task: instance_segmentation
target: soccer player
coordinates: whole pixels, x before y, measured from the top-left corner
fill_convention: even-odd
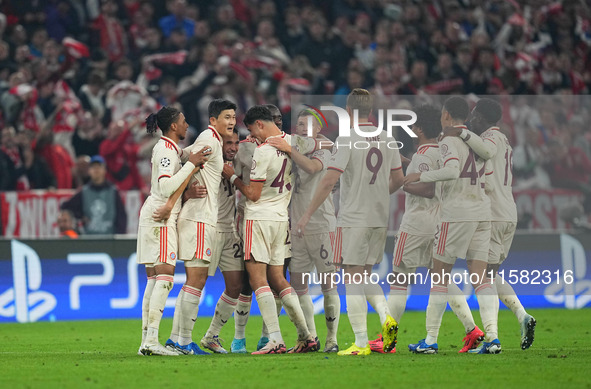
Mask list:
[[[152,164],[151,193],[141,208],[139,222],[137,246],[137,259],[139,264],[145,264],[148,280],[142,302],[142,342],[139,352],[145,355],[178,355],[177,352],[165,348],[158,342],[158,330],[166,300],[173,285],[173,277],[177,255],[177,232],[176,223],[180,208],[179,198],[191,175],[197,171],[208,159],[209,152],[204,151],[190,154],[185,165],[181,168],[181,156],[183,152],[178,146],[178,142],[184,139],[188,125],[183,114],[175,108],[164,106],[155,114],[151,114],[146,120],[148,133],[153,134],[160,128],[163,135],[154,147],[151,160]],[[152,213],[171,199],[173,204],[171,215],[166,221],[155,221]]]
[[[318,340],[314,318],[314,305],[308,291],[308,285],[303,278],[304,273],[310,274],[315,267],[319,275],[324,301],[325,318],[328,332],[325,345],[324,352],[338,352],[337,332],[340,315],[340,300],[336,287],[332,282],[331,274],[335,272],[332,248],[336,223],[335,212],[332,197],[328,196],[318,210],[314,213],[303,238],[292,234],[292,259],[289,264],[290,276],[290,282],[296,291],[301,306],[305,316],[308,328],[313,336]],[[295,181],[291,204],[292,219],[296,220],[300,219],[311,199],[320,180],[326,171],[331,155],[328,150],[320,149],[304,155],[281,138],[270,138],[268,143],[283,151],[287,152],[295,163],[294,176]],[[322,126],[309,110],[302,110],[297,117],[296,132],[298,136],[306,136],[308,128],[308,119],[312,118],[313,139],[317,138]]]
[[[261,312],[269,333],[269,342],[262,348],[252,354],[265,354],[286,353],[286,348],[280,331],[276,308],[271,289],[277,291],[288,315],[297,328],[298,340],[293,352],[306,352],[318,345],[309,332],[304,316],[293,289],[286,280],[283,274],[283,266],[286,250],[286,242],[288,227],[288,207],[291,196],[291,161],[287,155],[266,143],[269,137],[283,137],[290,141],[290,136],[280,131],[275,124],[270,111],[263,106],[256,106],[249,109],[245,116],[244,122],[251,134],[261,145],[254,151],[249,185],[245,185],[243,181],[235,175],[232,167],[228,165],[224,166],[224,175],[247,198],[244,211],[244,244],[245,266]]]
[[[472,112],[469,124],[472,131],[462,128],[446,128],[445,135],[451,135],[460,136],[469,147],[480,157],[491,162],[493,173],[486,178],[486,189],[491,202],[491,238],[489,252],[487,273],[495,275],[495,283],[500,299],[516,316],[520,324],[521,332],[521,341],[520,346],[524,350],[530,347],[533,342],[536,320],[526,312],[510,284],[504,281],[496,274],[500,266],[507,257],[516,229],[517,217],[516,205],[512,193],[512,148],[507,138],[496,125],[502,116],[502,109],[498,102],[486,98],[478,101]]]
[[[212,252],[211,265],[209,269],[209,276],[214,275],[218,266],[223,275],[225,284],[225,290],[218,301],[213,318],[206,334],[200,342],[203,347],[211,349],[217,345],[220,330],[232,315],[241,297],[240,294],[243,289],[244,271],[244,263],[240,239],[236,236],[234,222],[236,207],[236,191],[225,177],[220,183],[218,198],[218,216],[216,228],[216,236],[215,246]],[[232,135],[223,137],[223,153],[224,163],[231,166],[239,146],[238,131],[234,128]],[[244,326],[236,325],[234,338],[231,345],[231,353],[246,353]],[[236,321],[240,315],[236,314]]]
[[[367,355],[371,353],[367,332],[367,300],[379,314],[384,342],[384,351],[389,352],[395,345],[398,328],[396,321],[391,317],[385,297],[379,285],[369,283],[355,284],[355,280],[363,279],[365,274],[371,273],[373,265],[380,262],[383,257],[386,239],[389,213],[390,195],[402,186],[403,177],[399,150],[385,147],[385,143],[389,141],[385,132],[365,138],[351,130],[351,137],[338,137],[334,146],[335,151],[329,163],[327,172],[319,183],[310,204],[298,222],[295,231],[301,237],[306,235],[306,228],[314,213],[324,202],[331,192],[338,179],[341,178],[340,205],[337,221],[336,258],[342,258],[342,263],[345,274],[347,310],[349,319],[355,335],[355,343],[346,350],[339,351],[338,355]],[[357,111],[359,129],[365,132],[376,132],[376,127],[367,119],[372,110],[373,98],[366,89],[356,88],[348,95],[346,108],[350,118],[354,117],[353,112]],[[351,146],[359,142],[367,142],[374,147],[357,150]]]
[[[430,183],[413,183],[405,185],[403,189],[406,193],[405,210],[395,244],[393,259],[393,278],[388,299],[388,305],[393,318],[399,323],[405,310],[407,298],[407,291],[411,276],[415,273],[417,267],[423,267],[432,268],[432,257],[434,236],[439,217],[441,183]],[[407,174],[437,170],[440,166],[440,156],[437,138],[441,131],[441,110],[426,104],[415,109],[417,120],[411,129],[417,135],[418,147],[407,168]],[[466,330],[465,345],[459,352],[465,352],[477,346],[485,334],[475,325],[471,312],[464,296],[456,285],[451,281],[448,286],[448,302],[456,315],[463,323]],[[382,338],[370,342],[371,351],[383,352],[383,345]]]
[[[259,145],[257,139],[250,135],[245,139],[240,142],[238,151],[234,160],[234,164],[235,174],[242,180],[245,185],[249,185],[250,179],[250,173],[254,152]],[[240,296],[235,312],[235,320],[236,332],[240,333],[244,328],[248,320],[252,296],[252,292],[249,285],[244,285],[244,289]],[[238,203],[236,215],[236,227],[243,246],[244,246],[244,210],[246,201],[246,197],[238,194]],[[292,137],[292,139],[300,150],[305,153],[309,153],[314,151],[316,147],[316,142],[312,139],[301,137]],[[270,110],[273,121],[278,128],[282,129],[282,116],[280,111],[275,105],[267,104],[263,106]],[[257,344],[257,351],[264,347],[269,340],[266,324],[263,321],[261,336]],[[278,316],[282,308],[281,299],[273,290],[277,313]],[[289,239],[286,244],[286,264],[291,254],[291,244]],[[284,277],[285,275],[285,264],[284,266]],[[324,142],[328,145],[330,142]]]
[[[190,198],[183,205],[178,217],[179,243],[179,258],[185,262],[186,280],[177,298],[171,336],[167,344],[173,344],[183,353],[196,355],[205,353],[192,339],[192,331],[197,317],[199,303],[204,285],[207,279],[212,257],[212,251],[216,246],[216,227],[218,215],[218,196],[224,163],[222,148],[222,136],[230,137],[233,132],[236,121],[236,106],[232,101],[217,99],[210,103],[208,109],[210,124],[207,129],[202,132],[191,147],[193,149],[204,147],[210,148],[212,152],[207,164],[196,174],[192,175],[191,182],[197,181],[207,187],[207,196],[203,198]],[[213,351],[220,353],[227,353],[220,343],[216,335],[200,343]],[[227,304],[235,306],[237,300],[229,297]]]
[[[442,167],[437,170],[407,174],[404,181],[405,185],[414,182],[442,182],[441,217],[436,231],[433,252],[433,270],[431,276],[432,285],[426,315],[427,337],[416,344],[409,344],[409,350],[418,353],[438,353],[437,338],[443,314],[447,304],[451,270],[457,258],[466,258],[471,281],[475,290],[480,309],[481,318],[486,332],[486,338],[482,344],[484,352],[493,354],[500,353],[501,347],[497,332],[497,320],[499,303],[495,286],[487,276],[488,250],[490,239],[490,200],[484,190],[484,178],[486,166],[483,160],[476,158],[470,148],[457,137],[445,137],[439,143],[439,148]],[[450,97],[444,104],[442,111],[442,125],[450,124],[464,128],[464,120],[468,116],[469,108],[465,100],[459,97]]]

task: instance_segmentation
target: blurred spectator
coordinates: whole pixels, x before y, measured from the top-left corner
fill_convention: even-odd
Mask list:
[[[125,234],[127,225],[127,214],[120,195],[116,187],[106,180],[106,171],[105,160],[100,156],[95,156],[91,158],[89,170],[90,182],[85,186],[71,198],[62,204],[61,208],[72,212],[77,219],[81,220],[84,234]]]
[[[79,92],[80,103],[85,111],[89,111],[96,117],[101,120],[105,114],[105,92],[104,88],[105,80],[101,74],[97,72],[89,73],[88,79],[86,84],[82,85]]]
[[[122,23],[117,17],[118,7],[116,0],[101,0],[101,12],[91,26],[93,30],[94,40],[106,53],[110,61],[114,62],[124,57],[128,52],[128,44],[127,35]]]
[[[57,225],[60,232],[60,236],[65,238],[72,239],[77,239],[79,236],[76,231],[75,224],[75,219],[74,215],[70,210],[62,209],[59,214],[57,220]]]
[[[549,161],[546,166],[553,186],[559,188],[580,190],[584,196],[583,206],[586,214],[591,213],[591,161],[579,147],[567,147],[558,139],[550,139],[548,143]]]
[[[540,132],[535,128],[529,127],[524,130],[526,134],[524,143],[519,145],[514,148],[513,157],[513,171],[515,179],[514,190],[533,189],[550,189],[550,179],[543,167],[545,160],[545,151],[539,146]]]
[[[29,186],[29,189],[43,189],[56,188],[57,185],[55,177],[49,168],[46,161],[41,157],[36,154],[31,146],[35,135],[30,132],[19,134],[19,141],[23,158],[23,162],[24,172],[27,178]]]
[[[108,130],[107,136],[100,145],[100,154],[106,162],[107,177],[109,181],[115,184],[119,190],[126,190],[137,189],[147,191],[138,171],[137,164],[139,147],[134,141],[129,125],[123,120],[118,120],[111,123]]]
[[[90,112],[86,112],[83,117],[81,122],[77,127],[72,138],[72,144],[75,152],[75,156],[78,157],[83,155],[90,156],[99,154],[99,149],[100,145],[104,139],[102,125],[96,116],[95,116]]]
[[[195,28],[195,21],[186,17],[187,5],[185,0],[166,0],[166,6],[171,15],[169,15],[161,18],[158,23],[165,38],[168,38],[175,29],[182,29],[185,33],[186,37],[190,38],[193,36]]]

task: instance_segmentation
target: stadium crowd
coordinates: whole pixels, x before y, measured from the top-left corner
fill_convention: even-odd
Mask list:
[[[282,109],[284,129],[289,131],[291,96],[300,94],[345,95],[359,86],[398,105],[405,95],[469,94],[506,96],[503,125],[514,148],[515,188],[573,188],[591,194],[591,132],[586,125],[591,119],[585,95],[591,91],[591,6],[589,1],[412,0],[257,1],[247,0],[204,2],[193,0],[141,1],[137,0],[3,0],[0,4],[0,127],[2,131],[0,150],[0,190],[59,189],[80,188],[89,181],[90,157],[101,154],[106,163],[106,178],[120,190],[138,189],[148,194],[150,175],[150,153],[157,139],[145,136],[144,118],[163,104],[182,109],[191,128],[185,143],[189,145],[208,124],[207,106],[216,97],[237,102],[237,122],[243,136],[246,132],[241,120],[248,108],[256,104],[271,103]]]

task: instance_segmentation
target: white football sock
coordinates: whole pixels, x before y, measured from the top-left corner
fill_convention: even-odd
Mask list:
[[[203,290],[186,285],[182,288],[185,292],[181,301],[181,310],[179,332],[179,345],[183,346],[192,343],[192,332],[197,318],[202,291]]]
[[[367,282],[364,286],[364,289],[367,300],[374,309],[378,314],[380,319],[380,323],[383,325],[387,318],[390,313],[387,302],[381,287],[377,284]]]
[[[314,318],[314,305],[311,296],[309,295],[309,291],[307,287],[303,290],[296,290],[300,306],[304,315],[307,327],[312,337],[317,337],[316,328]]]
[[[179,340],[180,322],[182,314],[181,302],[185,293],[182,288],[176,299],[171,332],[170,339],[177,344]]]
[[[327,343],[330,341],[337,343],[337,334],[340,317],[341,302],[336,287],[331,289],[323,292],[324,296],[324,305],[325,317],[327,329],[327,335],[326,339]]]
[[[147,332],[148,327],[148,323],[149,309],[150,299],[156,280],[156,276],[147,277],[147,282],[143,297],[142,304],[142,344],[144,343]]]
[[[224,291],[220,297],[215,308],[215,312],[210,325],[205,336],[208,337],[218,336],[221,330],[221,329],[231,316],[234,311],[237,304],[238,300],[230,297]]]
[[[484,328],[485,336],[485,341],[489,342],[498,337],[498,319],[499,301],[497,291],[495,285],[490,283],[483,283],[475,289],[476,296],[479,304],[480,313]]]
[[[173,275],[157,275],[153,290],[150,299],[148,319],[148,328],[146,336],[146,341],[150,343],[158,343],[158,331],[163,312],[168,295],[173,286]]]
[[[456,284],[451,281],[448,285],[448,302],[452,310],[457,317],[461,322],[465,328],[465,332],[468,333],[474,329],[476,325],[469,307],[467,302],[465,296]]]
[[[524,308],[511,285],[505,281],[497,274],[495,278],[495,283],[497,291],[499,295],[499,299],[516,315],[517,319],[521,324],[526,314],[526,312]]]
[[[355,335],[355,343],[358,347],[362,348],[366,347],[368,342],[367,327],[367,301],[364,293],[364,289],[363,285],[350,284],[346,284],[346,295],[347,311],[349,320]]]
[[[437,343],[438,334],[440,327],[443,315],[447,306],[448,290],[447,286],[435,285],[430,290],[429,300],[426,312],[426,324],[427,336],[425,340],[426,344],[432,344]]]
[[[389,310],[393,318],[399,323],[401,318],[405,311],[406,304],[407,298],[407,286],[391,285],[390,287],[390,291],[387,302]]]
[[[268,338],[271,339],[272,334],[277,341],[282,341],[276,307],[271,290],[269,286],[259,287],[255,292],[255,296],[268,333]],[[276,339],[278,335],[280,339]]]
[[[309,338],[310,333],[306,323],[306,319],[300,305],[296,294],[292,287],[288,287],[283,290],[279,294],[283,305],[287,314],[296,327],[298,334],[298,340],[304,340]]]
[[[234,338],[239,339],[245,339],[245,328],[249,318],[250,309],[251,305],[252,295],[245,296],[247,295],[240,294],[238,300],[235,310],[234,314],[235,326],[235,333]]]

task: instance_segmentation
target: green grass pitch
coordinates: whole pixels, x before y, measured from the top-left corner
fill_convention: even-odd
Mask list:
[[[591,360],[590,309],[576,310],[543,309],[529,311],[538,320],[535,341],[530,350],[522,351],[519,347],[519,325],[510,310],[500,310],[499,327],[503,351],[500,355],[461,355],[457,353],[462,344],[463,328],[451,312],[446,312],[438,342],[440,352],[436,355],[415,355],[408,352],[407,345],[424,337],[425,312],[407,312],[401,320],[397,353],[392,355],[373,354],[365,357],[342,357],[320,353],[295,355],[227,355],[160,357],[136,356],[140,338],[140,320],[113,320],[20,324],[0,324],[0,347],[1,387],[11,388],[32,387],[54,388],[103,387],[126,387],[273,388],[309,387],[346,388],[457,387],[500,388],[527,387],[576,387],[591,388],[588,370]],[[247,329],[247,349],[253,350],[259,337],[262,322],[260,316],[250,317]],[[352,342],[353,335],[346,315],[342,315],[339,330],[339,344],[342,350]],[[295,329],[283,312],[281,319],[281,329],[289,348],[295,342]],[[209,325],[210,318],[198,318],[193,338],[198,341]],[[221,335],[228,350],[233,334],[233,321],[229,320]],[[368,317],[370,338],[379,332],[379,320],[375,314]],[[163,343],[171,328],[171,319],[162,321],[160,338]],[[316,321],[321,341],[325,335],[323,316],[317,316]]]

